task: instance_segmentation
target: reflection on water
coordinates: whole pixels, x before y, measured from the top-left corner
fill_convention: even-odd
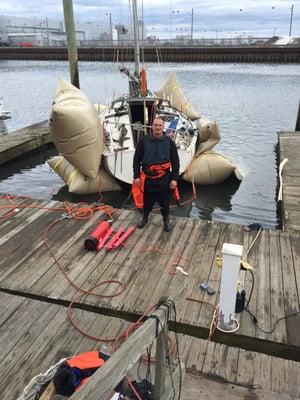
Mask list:
[[[233,196],[238,189],[241,182],[237,180],[233,175],[225,181],[219,184],[211,186],[199,186],[197,189],[197,195],[193,203],[193,207],[191,211],[191,216],[195,216],[209,220],[213,219],[212,217],[215,210],[219,209],[223,211],[228,212],[232,211],[232,205],[231,200]]]

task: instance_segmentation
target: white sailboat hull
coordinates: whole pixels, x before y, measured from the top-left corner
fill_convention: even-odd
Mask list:
[[[117,151],[113,154],[103,153],[103,160],[104,168],[113,176],[119,180],[128,184],[132,184],[133,178],[133,161],[135,149],[131,150],[123,150]],[[178,149],[178,153],[180,162],[180,175],[184,173],[190,164],[194,156],[195,150],[195,146],[192,146],[190,150],[184,150]]]

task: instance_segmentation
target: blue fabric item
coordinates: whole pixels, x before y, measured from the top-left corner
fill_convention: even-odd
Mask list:
[[[178,124],[179,118],[180,117],[174,117],[171,121],[169,125],[169,126],[166,131],[166,135],[168,135],[172,133],[172,132],[176,130]]]

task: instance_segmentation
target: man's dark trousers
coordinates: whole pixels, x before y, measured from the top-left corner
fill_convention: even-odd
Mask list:
[[[164,221],[168,221],[170,212],[169,209],[170,193],[170,189],[163,187],[163,189],[153,188],[147,188],[145,184],[144,195],[143,220],[148,221],[148,217],[154,206],[155,202],[158,202],[160,207],[162,216]]]

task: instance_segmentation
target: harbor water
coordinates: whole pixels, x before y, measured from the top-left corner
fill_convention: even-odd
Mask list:
[[[274,227],[278,224],[276,195],[277,181],[276,156],[277,130],[294,130],[298,108],[300,88],[300,65],[286,64],[214,64],[210,63],[188,64],[147,64],[149,90],[158,89],[172,71],[176,71],[178,79],[184,91],[197,111],[220,124],[221,140],[214,150],[228,157],[238,165],[244,174],[244,180],[240,183],[230,180],[218,185],[197,187],[197,195],[190,203],[174,210],[175,215],[216,220],[247,225],[256,221],[266,227]],[[3,108],[11,112],[11,120],[0,121],[0,135],[8,135],[12,131],[48,118],[58,78],[69,80],[69,71],[67,62],[23,61],[0,61],[0,95],[4,101]],[[45,160],[56,154],[56,149],[49,149],[1,167],[0,174],[0,192],[16,194],[48,199],[78,201],[96,201],[98,196],[77,196],[69,194],[61,179],[48,166]],[[128,80],[117,71],[120,64],[105,62],[86,62],[79,64],[81,90],[87,95],[91,102],[106,104],[119,95],[128,92]],[[104,201],[117,207],[132,208],[132,202],[128,197],[130,189],[126,188],[121,192],[104,194]],[[187,200],[192,197],[191,186],[183,183],[181,189],[183,200]]]

